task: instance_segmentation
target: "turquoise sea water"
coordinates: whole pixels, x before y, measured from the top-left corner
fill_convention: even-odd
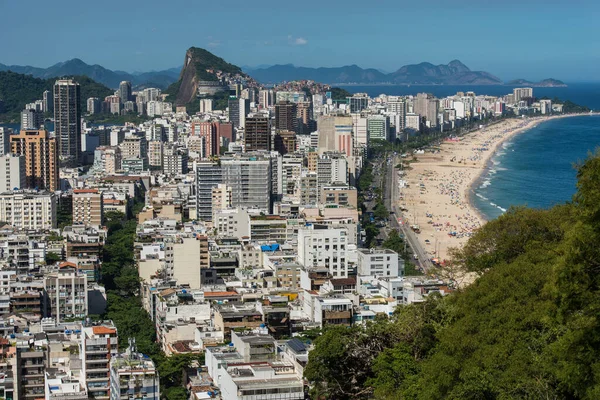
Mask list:
[[[488,168],[474,186],[471,194],[473,203],[488,219],[496,218],[512,205],[524,205],[536,208],[545,208],[570,200],[576,189],[576,175],[575,164],[583,160],[600,145],[600,116],[590,116],[572,117],[547,121],[504,142],[492,158]]]

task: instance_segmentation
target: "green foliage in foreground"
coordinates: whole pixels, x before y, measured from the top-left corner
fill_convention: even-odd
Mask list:
[[[455,263],[480,276],[471,286],[444,298],[431,297],[424,303],[399,308],[393,318],[377,320],[362,328],[329,328],[315,341],[316,349],[310,353],[304,376],[312,383],[314,398],[341,399],[541,399],[600,399],[600,244],[600,152],[578,168],[578,191],[571,203],[544,210],[514,208],[476,233],[462,250],[455,253]]]

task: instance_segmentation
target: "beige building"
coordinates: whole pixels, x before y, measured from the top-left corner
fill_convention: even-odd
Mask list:
[[[353,156],[353,140],[352,136],[353,128],[353,120],[351,116],[344,116],[329,115],[325,116],[320,116],[318,124],[318,150],[319,154],[330,151],[336,151],[344,153],[348,157]]]
[[[357,209],[357,192],[356,188],[351,186],[345,185],[337,185],[333,184],[325,186],[321,189],[320,198],[320,204],[337,204],[341,206],[349,207]]]
[[[44,277],[44,288],[46,295],[46,308],[51,316],[59,323],[71,318],[82,319],[87,317],[88,311],[87,274],[78,271],[75,263],[63,262],[59,267],[58,271],[49,274]]]
[[[57,220],[56,214],[57,208],[57,199],[55,193],[43,192],[21,191],[14,191],[0,194],[0,220],[9,224],[18,229],[33,230],[43,230],[56,228]]]
[[[228,209],[232,207],[232,188],[224,184],[218,184],[216,187],[212,188],[212,205],[213,221],[215,221],[215,214],[222,210]]]
[[[51,191],[58,190],[59,182],[58,153],[56,140],[45,130],[21,130],[19,134],[10,136],[11,152],[16,155],[21,155],[25,157],[26,184],[30,188],[45,189]]]
[[[149,166],[162,169],[163,163],[163,141],[153,140],[148,143],[148,154]]]
[[[121,170],[121,151],[119,147],[113,146],[102,146],[95,149],[94,169],[101,171],[104,175],[112,175],[116,173]]]
[[[102,194],[96,189],[80,189],[73,191],[73,198],[72,203],[73,207],[73,225],[102,225],[103,213],[103,205]]]

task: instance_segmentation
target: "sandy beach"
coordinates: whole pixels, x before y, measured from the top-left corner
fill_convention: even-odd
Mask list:
[[[485,170],[492,156],[503,142],[520,133],[548,120],[562,117],[561,116],[520,119],[509,119],[493,125],[485,127],[455,140],[446,140],[432,152],[428,150],[423,154],[415,154],[417,161],[411,163],[404,178],[408,186],[400,189],[398,203],[404,210],[403,215],[405,222],[411,225],[418,225],[420,229],[419,240],[431,257],[442,261],[448,259],[448,248],[462,246],[476,230],[484,224],[485,220],[469,201],[471,187]]]

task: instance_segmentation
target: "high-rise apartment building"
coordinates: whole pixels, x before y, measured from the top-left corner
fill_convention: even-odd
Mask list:
[[[298,127],[298,112],[297,110],[298,104],[287,101],[280,101],[275,106],[275,128],[278,130],[297,131]]]
[[[54,89],[54,107],[55,133],[58,144],[59,156],[60,160],[68,165],[76,165],[80,162],[81,140],[81,124],[80,87],[78,83],[69,79],[55,81]]]
[[[201,158],[209,158],[220,154],[220,140],[218,126],[218,122],[202,121],[194,121],[192,124],[192,134],[203,139],[203,150],[200,154]]]
[[[292,131],[278,131],[274,138],[274,150],[278,151],[282,155],[295,152],[297,146],[296,133]]]
[[[44,230],[56,228],[57,218],[56,219],[57,203],[57,199],[55,193],[24,191],[19,191],[0,193],[0,220],[18,229],[27,230]]]
[[[275,103],[275,92],[272,90],[260,90],[259,93],[259,104],[261,109],[265,109],[271,106]]]
[[[346,116],[328,115],[319,118],[318,127],[319,134],[318,137],[318,152],[321,154],[327,151],[337,151],[345,153],[348,157],[353,156],[353,142],[352,138],[353,124],[353,120],[351,116]]]
[[[202,113],[207,113],[212,112],[213,108],[213,99],[200,99],[199,102],[199,112]]]
[[[43,92],[42,103],[43,101],[43,111],[46,112],[53,112],[54,107],[53,96],[53,92],[48,90],[47,90]]]
[[[271,159],[257,154],[249,153],[242,156],[221,159],[222,177],[222,183],[232,188],[232,207],[242,207],[258,209],[269,215],[271,211]]]
[[[148,164],[153,170],[157,170],[162,171],[163,161],[163,142],[158,140],[152,140],[147,142],[148,150]]]
[[[102,225],[103,213],[102,194],[96,189],[77,189],[73,191],[72,201],[73,221],[73,225],[91,225],[100,226]]]
[[[369,98],[367,94],[363,93],[357,93],[352,96],[347,98],[348,103],[350,107],[350,113],[357,113],[367,108],[368,106]]]
[[[188,162],[189,156],[188,149],[172,143],[167,143],[163,149],[163,173],[168,176],[182,175],[188,173]]]
[[[0,156],[3,155],[7,154],[11,151],[10,138],[13,131],[10,128],[0,127]]]
[[[316,130],[316,124],[313,118],[313,109],[312,104],[309,100],[305,102],[299,102],[297,106],[297,122],[298,126],[297,129],[297,133],[302,134],[309,134]]]
[[[121,169],[121,152],[119,147],[115,146],[101,146],[96,148],[94,152],[94,164],[93,169],[107,175],[113,175]]]
[[[259,150],[263,150],[270,151],[271,147],[271,126],[269,116],[260,115],[257,115],[246,118],[246,127],[244,135],[245,151],[247,152]]]
[[[137,352],[134,338],[130,338],[130,344],[126,352],[111,358],[110,367],[110,400],[117,400],[140,399],[155,400],[160,400],[160,393],[159,376],[154,363],[148,356]]]
[[[529,99],[533,97],[533,88],[514,88],[513,90],[514,102],[517,103],[522,100],[525,99]]]
[[[229,109],[228,114],[229,120],[233,125],[234,128],[244,128],[246,121],[246,117],[249,111],[249,100],[246,99],[230,97],[228,104]]]
[[[44,286],[46,306],[45,308],[58,324],[68,319],[77,319],[82,320],[86,318],[88,314],[88,305],[87,274],[83,272],[78,271],[76,264],[64,262],[60,265],[58,270],[44,276]]]
[[[369,141],[376,140],[384,140],[384,141],[389,139],[390,125],[389,117],[382,115],[372,115],[367,118],[367,126]]]
[[[213,222],[215,219],[215,214],[221,211],[232,207],[232,192],[231,188],[223,184],[219,184],[212,189],[212,204]]]
[[[11,153],[25,157],[26,181],[27,187],[54,191],[58,189],[59,181],[58,153],[56,139],[51,137],[49,133],[45,130],[21,130],[18,135],[11,135],[10,139],[11,143]]]
[[[421,117],[425,117],[426,123],[427,126],[432,128],[437,126],[438,124],[437,118],[439,105],[439,101],[435,99],[433,95],[426,93],[418,93],[416,97],[413,102],[413,112],[420,115]]]
[[[45,394],[44,374],[45,370],[49,363],[48,356],[49,351],[45,351],[40,347],[28,346],[22,347],[20,346],[16,348],[14,394],[16,399],[37,399],[44,398]]]
[[[122,104],[132,100],[132,89],[131,82],[127,81],[120,82],[118,93]]]
[[[25,157],[19,155],[7,154],[0,157],[0,194],[15,189],[22,189],[26,187],[26,174]]]
[[[196,174],[197,214],[197,218],[204,221],[210,221],[212,218],[212,189],[222,183],[222,167],[215,163],[201,162],[196,164]]]
[[[325,225],[313,225],[298,230],[298,261],[306,267],[324,267],[328,268],[333,278],[344,278],[348,277],[348,261],[347,253],[349,241],[349,233],[347,228],[332,228]]]
[[[86,103],[87,105],[87,113],[90,114],[96,114],[101,112],[101,103],[98,97],[92,97],[88,98]]]
[[[21,112],[21,129],[39,129],[43,127],[44,121],[43,112],[32,108],[28,108]]]
[[[97,323],[93,326],[84,326],[81,333],[80,354],[82,361],[82,372],[88,388],[88,393],[91,398],[108,400],[110,397],[110,365],[112,358],[118,356],[118,339],[117,330],[111,320],[103,323]]]

